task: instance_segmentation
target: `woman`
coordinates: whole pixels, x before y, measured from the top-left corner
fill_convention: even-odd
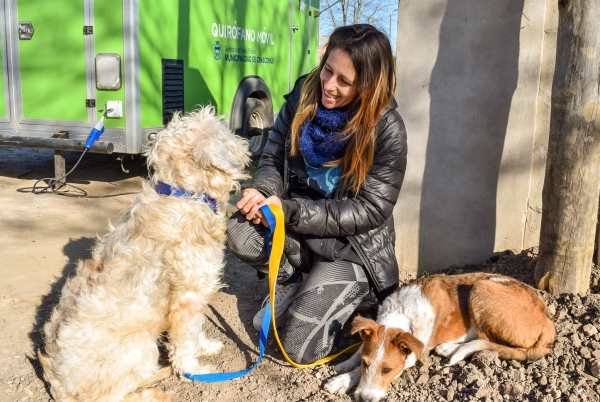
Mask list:
[[[259,208],[264,205],[276,204],[283,208],[286,227],[286,237],[275,299],[275,314],[277,319],[287,310],[287,319],[279,335],[288,355],[297,363],[311,363],[329,354],[341,333],[342,327],[359,304],[372,290],[380,302],[398,286],[399,273],[394,249],[395,237],[392,211],[398,197],[406,168],[406,134],[403,121],[396,111],[394,62],[388,37],[370,25],[360,24],[337,28],[330,37],[325,54],[318,68],[298,80],[278,116],[254,177],[253,186],[244,190],[242,198],[236,205],[239,210],[228,222],[228,246],[233,253],[263,274],[269,271],[263,226],[267,224]],[[264,306],[254,318],[253,324],[258,330],[264,315]]]

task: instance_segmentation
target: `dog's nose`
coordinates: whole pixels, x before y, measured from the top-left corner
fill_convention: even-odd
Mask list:
[[[361,395],[359,395],[358,400],[360,402],[376,402],[376,400],[368,397],[365,397]]]

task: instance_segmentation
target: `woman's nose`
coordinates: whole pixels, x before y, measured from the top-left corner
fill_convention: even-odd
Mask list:
[[[334,87],[333,80],[330,78],[329,78],[325,80],[323,84],[323,88],[327,90],[327,91],[331,91]]]

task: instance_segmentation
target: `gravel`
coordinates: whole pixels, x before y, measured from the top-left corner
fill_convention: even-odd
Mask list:
[[[585,296],[565,294],[554,297],[545,292],[541,292],[554,316],[558,339],[552,352],[540,360],[525,363],[499,360],[495,352],[480,352],[451,367],[444,367],[445,361],[433,352],[424,355],[421,362],[406,371],[392,383],[387,397],[388,402],[405,401],[481,401],[486,402],[509,401],[600,401],[600,267],[593,266],[591,288]],[[204,384],[182,381],[173,375],[157,385],[173,392],[177,401],[251,401],[270,402],[313,401],[317,402],[352,401],[352,389],[349,395],[331,395],[322,387],[335,373],[329,365],[305,369],[295,369],[285,362],[271,334],[268,343],[265,358],[256,370],[239,379],[223,383]],[[228,253],[225,277],[228,287],[218,294],[211,306],[206,326],[209,336],[223,340],[225,345],[223,352],[211,361],[219,371],[237,371],[251,366],[257,359],[257,333],[252,327],[252,317],[259,307],[267,288],[266,281],[258,281],[254,272]],[[0,371],[0,401],[50,401],[47,386],[41,379],[41,370],[32,350],[7,349]],[[496,272],[532,284],[536,256],[527,250],[517,255],[507,253],[484,264],[450,268],[443,273],[454,274],[470,272]],[[358,339],[348,336],[343,339],[343,346],[353,343]],[[41,340],[40,335],[35,335],[37,345]]]

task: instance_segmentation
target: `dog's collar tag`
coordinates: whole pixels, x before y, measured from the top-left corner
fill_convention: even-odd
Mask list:
[[[203,202],[209,205],[209,206],[214,213],[218,213],[217,212],[216,200],[204,193],[195,194],[195,193],[188,191],[184,189],[171,186],[158,180],[155,190],[159,193],[164,195],[177,197],[189,199]]]

